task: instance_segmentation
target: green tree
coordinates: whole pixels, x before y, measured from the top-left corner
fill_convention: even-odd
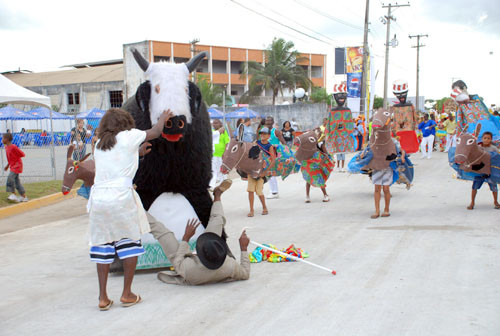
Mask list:
[[[222,105],[223,97],[223,88],[219,86],[211,84],[207,76],[198,75],[197,80],[197,85],[199,88],[203,99],[205,103],[209,106],[215,104],[219,106]]]
[[[273,94],[273,105],[275,104],[275,100],[279,93],[283,94],[283,89],[286,88],[293,91],[297,85],[307,90],[312,83],[308,77],[306,72],[302,67],[296,64],[306,60],[306,58],[300,56],[299,52],[294,49],[294,44],[290,41],[286,41],[282,38],[274,38],[271,44],[265,51],[265,65],[254,61],[244,62],[242,78],[245,79],[248,74],[249,78],[249,96],[259,95],[264,90],[271,90]]]
[[[375,96],[374,99],[373,109],[375,110],[376,109],[383,107],[383,99],[384,98],[380,97]]]
[[[315,103],[326,103],[327,105],[331,105],[332,101],[332,95],[328,94],[325,88],[319,87],[313,87],[310,97],[310,100]]]

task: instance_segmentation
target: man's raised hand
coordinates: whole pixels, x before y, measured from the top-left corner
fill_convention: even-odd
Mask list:
[[[197,227],[202,223],[198,220],[199,219],[194,218],[190,220],[188,220],[183,238],[182,240],[186,242],[190,242],[188,241],[193,237],[196,232]]]

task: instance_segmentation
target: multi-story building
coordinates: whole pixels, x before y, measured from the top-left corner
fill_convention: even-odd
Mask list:
[[[179,63],[189,60],[197,51],[209,51],[209,57],[200,63],[197,69],[197,73],[207,77],[213,84],[223,86],[228,96],[233,96],[235,101],[248,89],[248,77],[241,76],[244,63],[248,61],[265,62],[265,51],[260,49],[249,49],[214,46],[196,44],[194,52],[191,44],[155,41],[144,41],[135,43],[123,45],[123,59],[68,65],[69,70],[34,73],[29,71],[15,71],[2,73],[7,77],[18,84],[33,91],[50,97],[52,105],[64,113],[75,113],[82,112],[95,107],[106,110],[112,107],[121,107],[124,100],[133,95],[139,84],[145,80],[143,72],[138,66],[129,49],[133,47],[140,51],[147,60],[156,62],[163,61]],[[306,71],[314,86],[326,87],[326,55],[304,53],[300,55],[306,59],[300,64]],[[264,92],[261,100],[262,104],[270,104],[272,92]],[[291,99],[292,94],[285,91],[284,95]]]
[[[135,89],[144,78],[142,72],[136,64],[131,53],[130,49],[135,48],[141,52],[145,58],[152,62],[164,61],[178,63],[185,62],[201,51],[208,51],[209,58],[202,61],[196,70],[198,74],[205,76],[214,84],[225,87],[227,95],[240,96],[248,89],[248,76],[242,76],[244,62],[252,61],[265,63],[265,50],[227,47],[182,43],[156,41],[148,40],[124,45],[123,52],[125,71],[125,85],[127,98],[133,94]],[[298,64],[305,69],[314,86],[326,87],[326,55],[320,54],[302,53],[301,55],[305,60]],[[262,95],[271,96],[272,92],[266,92]]]

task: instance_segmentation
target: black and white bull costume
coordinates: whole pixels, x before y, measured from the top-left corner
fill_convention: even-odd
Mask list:
[[[163,62],[159,63],[148,63],[137,50],[133,49],[132,52],[139,66],[149,79],[138,87],[136,94],[127,100],[122,107],[132,115],[138,129],[145,130],[156,124],[162,112],[169,109],[176,115],[165,123],[161,137],[151,141],[151,152],[141,159],[134,181],[145,209],[169,227],[171,225],[160,219],[161,213],[170,220],[176,214],[187,200],[204,226],[208,224],[212,203],[208,190],[211,177],[212,143],[212,134],[209,116],[198,87],[189,80],[189,75],[208,54],[203,52],[195,56],[188,63],[176,64]],[[186,223],[175,223],[184,227]],[[184,196],[181,200],[177,199],[180,195]]]

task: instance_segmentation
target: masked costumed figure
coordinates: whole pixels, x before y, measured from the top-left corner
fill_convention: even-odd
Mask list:
[[[410,188],[413,178],[413,166],[409,158],[396,140],[391,137],[391,112],[380,109],[374,113],[372,126],[373,134],[370,138],[369,143],[365,150],[355,155],[348,165],[348,171],[351,173],[362,173],[371,175],[373,180],[379,180],[382,182],[391,184],[395,182],[405,184],[408,190]],[[402,160],[403,155],[405,159]]]
[[[306,182],[306,203],[310,203],[310,197],[309,193],[311,185],[315,187],[320,187],[324,195],[323,202],[329,202],[329,197],[326,191],[326,182],[335,166],[334,162],[329,154],[327,154],[323,143],[318,143],[318,139],[320,135],[320,131],[317,129],[315,130],[306,132],[295,138],[295,143],[298,147],[294,156],[301,165],[302,176]]]
[[[134,95],[125,102],[123,108],[131,114],[138,129],[145,130],[156,124],[161,113],[170,109],[175,115],[165,123],[161,137],[150,142],[150,152],[141,159],[134,181],[138,193],[145,209],[157,220],[174,233],[178,240],[182,237],[187,220],[197,217],[205,228],[208,223],[213,200],[207,191],[211,177],[212,145],[212,134],[209,116],[198,87],[188,80],[190,72],[207,56],[207,52],[202,52],[186,63],[179,64],[165,63],[150,63],[134,48],[132,53],[139,66],[145,73],[149,80],[141,84]],[[142,241],[146,251],[145,257],[147,265],[141,268],[165,267],[165,257],[159,245],[146,236]],[[190,243],[193,249],[197,237],[204,231],[201,225]],[[222,238],[226,237],[222,231]]]
[[[467,91],[467,86],[461,79],[452,84],[452,96],[458,104],[456,115],[457,127],[457,136],[460,136],[464,132],[473,133],[478,123],[481,124],[481,134],[477,134],[478,138],[482,138],[482,133],[487,132],[491,132],[493,135],[493,143],[498,146],[500,143],[500,130],[497,126],[493,117],[489,112],[482,100],[478,95],[469,95]]]
[[[356,148],[356,141],[354,135],[354,130],[355,124],[350,109],[344,106],[346,104],[347,94],[347,88],[345,82],[343,83],[334,85],[334,98],[337,104],[337,106],[331,109],[325,130],[325,148],[328,154],[332,155],[336,153],[347,153],[354,152]]]
[[[411,103],[407,101],[408,87],[408,83],[402,80],[398,80],[393,83],[393,92],[399,101],[399,102],[391,107],[390,111],[393,115],[392,132],[400,137],[400,142],[402,147],[406,153],[413,153],[417,152],[419,147],[416,132],[417,122],[418,122],[415,108]]]

